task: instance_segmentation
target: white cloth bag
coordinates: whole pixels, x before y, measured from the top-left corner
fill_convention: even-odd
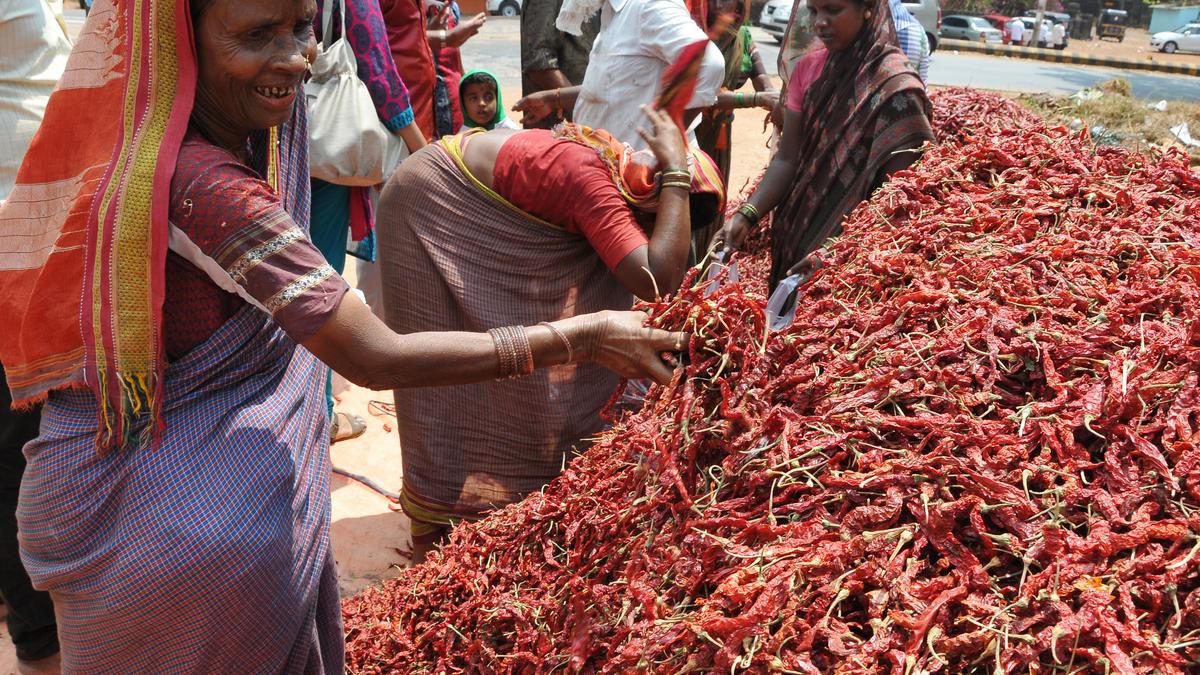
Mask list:
[[[322,14],[322,40],[311,68],[311,78],[304,86],[307,100],[310,168],[312,177],[332,183],[351,186],[368,186],[382,184],[409,153],[405,144],[387,129],[379,119],[367,87],[358,77],[354,53],[346,37],[344,3],[338,0],[328,0]],[[330,44],[332,13],[335,2],[340,7],[341,31],[339,38]]]

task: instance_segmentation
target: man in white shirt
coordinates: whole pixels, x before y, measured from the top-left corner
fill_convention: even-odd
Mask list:
[[[1052,41],[1052,46],[1056,49],[1063,49],[1065,46],[1065,41],[1066,33],[1064,25],[1061,23],[1055,23],[1051,29]]]
[[[1009,22],[1008,26],[1010,34],[1010,44],[1013,46],[1023,46],[1025,34],[1025,24],[1018,18],[1014,18]]]
[[[537,93],[518,101],[513,109],[525,112],[525,120],[535,122],[558,108],[571,110],[575,121],[588,127],[605,129],[637,150],[647,147],[635,129],[646,124],[640,106],[653,103],[659,92],[663,73],[689,44],[707,39],[706,33],[695,23],[682,0],[566,0],[557,23],[559,29],[576,35],[580,31],[579,24],[597,8],[601,9],[601,27],[589,57],[589,63],[582,85]],[[706,48],[694,93],[687,106],[689,110],[697,110],[714,105],[725,71],[724,58],[711,41]]]

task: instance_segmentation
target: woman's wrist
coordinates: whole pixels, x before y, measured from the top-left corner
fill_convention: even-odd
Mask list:
[[[608,312],[602,311],[596,313],[578,316],[551,322],[571,345],[573,362],[578,363],[587,363],[594,362],[598,337],[601,332],[601,325],[607,320],[605,316]],[[555,341],[562,343],[556,336]],[[565,348],[562,353],[565,359]]]

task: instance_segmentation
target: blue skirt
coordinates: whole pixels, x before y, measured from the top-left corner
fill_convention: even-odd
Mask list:
[[[329,543],[330,504],[327,418],[322,398],[326,367],[295,344],[261,311],[247,306],[208,340],[166,370],[162,415],[165,423],[160,444],[100,454],[94,443],[98,418],[94,396],[84,392],[54,392],[44,408],[40,437],[25,448],[28,461],[18,512],[23,560],[36,586],[52,593],[58,618],[64,672],[166,673],[235,672],[342,673],[344,648],[335,568]]]

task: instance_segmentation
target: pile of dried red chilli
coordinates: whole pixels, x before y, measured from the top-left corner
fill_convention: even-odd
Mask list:
[[[543,492],[456,532],[440,555],[344,603],[350,669],[359,672],[597,672],[964,673],[1196,673],[1200,650],[1200,184],[1181,153],[1152,158],[1090,145],[1084,137],[1005,112],[1006,105],[978,94],[950,90],[936,100],[942,142],[851,214],[842,237],[824,250],[826,265],[805,288],[794,326],[776,334],[764,331],[763,298],[735,282],[706,297],[703,283],[654,308],[658,323],[692,332],[687,370],[670,386],[653,389],[643,411],[626,416]]]

